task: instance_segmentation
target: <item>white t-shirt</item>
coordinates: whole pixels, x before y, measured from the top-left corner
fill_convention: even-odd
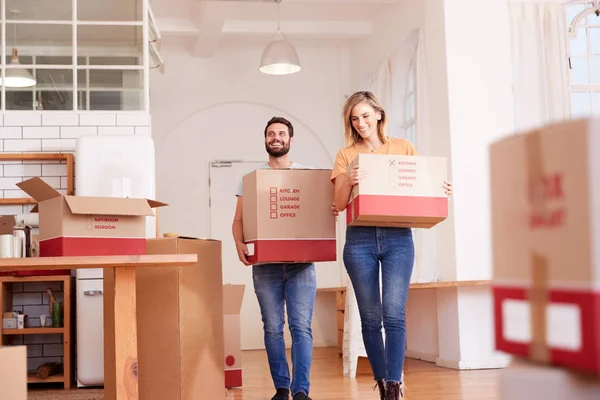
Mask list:
[[[315,169],[314,167],[310,166],[303,165],[296,162],[292,162],[292,164],[287,168],[294,169]],[[264,163],[251,170],[249,170],[246,174],[250,173],[257,169],[272,169],[270,165],[268,163]],[[236,192],[236,196],[242,196],[243,194],[242,185],[243,187],[243,176],[240,180],[237,191]]]

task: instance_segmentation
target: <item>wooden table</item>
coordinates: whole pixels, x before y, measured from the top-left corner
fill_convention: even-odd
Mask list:
[[[109,256],[63,257],[41,257],[0,259],[0,272],[92,268],[103,268],[107,271],[114,271],[114,280],[110,280],[114,285],[113,296],[109,299],[105,297],[105,304],[112,305],[114,320],[114,332],[108,336],[115,338],[114,349],[114,367],[105,361],[105,371],[113,371],[115,377],[108,377],[105,373],[105,378],[115,382],[115,390],[105,393],[105,400],[138,400],[137,345],[136,304],[136,267],[146,267],[185,266],[197,264],[197,254],[175,254],[170,255]],[[105,316],[108,311],[105,306]]]

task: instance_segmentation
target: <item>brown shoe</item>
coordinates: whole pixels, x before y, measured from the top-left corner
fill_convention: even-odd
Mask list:
[[[399,382],[387,382],[387,386],[386,388],[384,400],[399,400],[400,397],[403,397],[401,386]]]

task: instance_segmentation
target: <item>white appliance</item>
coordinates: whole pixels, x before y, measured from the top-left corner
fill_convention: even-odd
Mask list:
[[[96,135],[80,137],[77,142],[76,152],[75,187],[77,196],[129,197],[155,199],[155,154],[154,143],[151,137],[131,135]],[[103,292],[103,269],[77,269],[76,275],[77,387],[92,386],[100,386],[104,384]],[[155,217],[147,217],[147,237],[156,237],[156,224]]]

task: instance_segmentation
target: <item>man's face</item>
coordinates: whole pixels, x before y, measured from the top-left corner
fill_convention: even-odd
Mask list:
[[[291,139],[289,135],[288,127],[286,125],[279,123],[272,123],[267,129],[265,140],[265,144],[266,150],[268,154],[274,157],[281,157],[285,155],[289,152],[290,148]]]

